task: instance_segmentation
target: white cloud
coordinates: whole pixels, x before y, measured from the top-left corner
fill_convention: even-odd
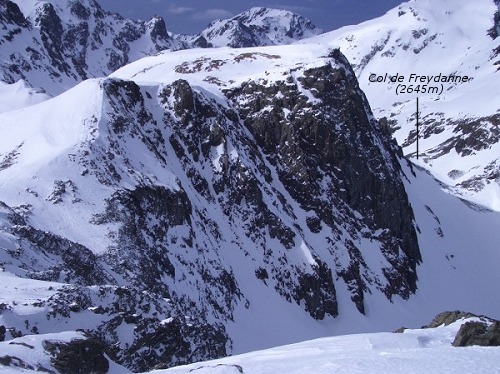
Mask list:
[[[189,13],[195,10],[194,8],[188,7],[178,6],[172,5],[168,7],[166,11],[171,14],[177,15]]]
[[[307,6],[299,6],[284,4],[278,4],[274,3],[276,4],[272,4],[268,7],[272,8],[281,9],[285,9],[299,14],[309,12],[313,10],[311,7]]]
[[[224,19],[233,17],[233,13],[227,10],[223,9],[206,9],[208,10],[201,11],[194,14],[193,14],[191,18],[197,20],[207,20],[211,21],[217,19]]]

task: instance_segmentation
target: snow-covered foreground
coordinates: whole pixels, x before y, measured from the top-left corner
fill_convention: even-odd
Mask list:
[[[255,352],[203,363],[198,363],[153,373],[163,373],[230,374],[234,373],[257,374],[277,373],[316,374],[352,374],[381,373],[385,374],[396,373],[424,373],[428,374],[461,373],[498,373],[500,369],[500,347],[453,347],[452,343],[459,328],[465,321],[460,320],[452,324],[432,329],[423,329],[407,330],[403,333],[379,333],[350,335],[319,339],[291,345]]]
[[[106,78],[88,80],[56,97],[34,105],[39,94],[21,83],[0,87],[18,111],[1,102],[0,135],[0,325],[6,328],[6,342],[0,343],[0,355],[18,356],[33,367],[50,365],[43,348],[44,340],[67,341],[79,336],[77,329],[92,331],[121,353],[116,361],[134,371],[219,357],[329,336],[325,339],[188,367],[187,371],[215,373],[348,372],[489,372],[498,372],[497,349],[455,349],[449,345],[458,326],[395,335],[387,333],[402,325],[416,328],[440,311],[459,309],[500,319],[499,281],[500,213],[461,201],[432,177],[450,186],[442,175],[476,177],[474,169],[492,171],[481,193],[492,192],[488,199],[474,199],[497,211],[497,169],[499,142],[493,136],[474,146],[478,153],[458,154],[456,141],[433,165],[420,162],[433,176],[393,155],[388,131],[375,120],[347,62],[333,48],[339,45],[332,34],[297,45],[236,49],[196,49],[162,53],[130,63]],[[464,109],[474,118],[495,113],[499,91],[492,77],[493,62],[485,59],[469,84],[453,88],[434,103],[422,97],[422,111],[441,111],[455,121]],[[391,62],[399,64],[406,55],[409,64],[397,66],[401,73],[412,70],[409,57],[416,55],[437,58],[439,35],[417,53],[401,45]],[[397,106],[400,129],[395,135],[402,144],[411,133],[410,100]],[[412,16],[415,26],[431,13],[423,1],[413,1],[419,12],[391,13],[401,27]],[[450,125],[440,133],[435,121],[426,125],[434,133],[422,141],[423,150],[442,144],[454,131]],[[387,86],[369,86],[366,92],[388,102],[375,102],[375,116],[391,115],[381,109],[392,107]],[[363,72],[380,72],[389,53],[373,59]],[[417,48],[430,31],[420,30],[411,46]],[[477,87],[482,111],[470,104]],[[307,190],[295,182],[298,175],[313,188]],[[475,133],[465,132],[455,140],[474,139]],[[440,163],[453,167],[452,174],[435,166]],[[266,133],[274,125],[281,137]],[[490,39],[484,39],[484,50],[491,49]],[[325,90],[322,81],[340,90]],[[411,156],[411,140],[403,149]],[[343,109],[355,102],[359,103],[349,112]],[[174,351],[184,345],[193,352]],[[302,127],[316,131],[314,139]],[[405,235],[415,230],[415,241]],[[363,143],[353,142],[370,133]],[[471,123],[472,132],[483,125]],[[415,265],[415,275],[405,271]],[[356,170],[356,179],[347,170]]]

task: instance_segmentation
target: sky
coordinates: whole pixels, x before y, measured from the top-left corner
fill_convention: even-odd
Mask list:
[[[252,7],[257,6],[290,10],[310,19],[317,26],[326,31],[331,31],[343,26],[354,24],[383,15],[390,9],[395,7],[403,2],[403,0],[247,0],[243,1],[232,0],[97,0],[104,9],[119,13],[127,18],[148,20],[155,15],[159,15],[164,18],[169,31],[178,34],[196,34],[200,32],[212,21],[219,18],[225,19],[247,10]]]

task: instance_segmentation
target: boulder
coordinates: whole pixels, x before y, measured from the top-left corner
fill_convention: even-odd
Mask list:
[[[489,326],[485,323],[481,322],[468,322],[462,325],[455,338],[454,342],[452,343],[455,347],[478,346],[500,346],[500,321],[496,321]]]
[[[460,319],[465,318],[478,317],[471,313],[460,311],[447,311],[438,314],[428,325],[423,326],[423,328],[434,328],[443,325],[447,326],[455,322]]]

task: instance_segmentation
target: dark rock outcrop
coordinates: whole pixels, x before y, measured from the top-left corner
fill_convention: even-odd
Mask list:
[[[455,338],[452,344],[456,347],[477,346],[500,346],[500,321],[495,321],[489,327],[486,323],[480,322],[468,322],[462,325]]]
[[[498,0],[494,0],[496,5],[499,7],[499,9],[495,12],[493,20],[494,24],[490,30],[488,30],[488,34],[492,39],[496,39],[500,35],[500,1]]]
[[[323,223],[335,232],[342,226],[349,231],[366,225],[373,231],[383,228],[383,232],[376,238],[382,242],[382,252],[392,267],[383,270],[388,283],[383,290],[389,298],[397,294],[407,299],[416,289],[416,266],[421,260],[413,222],[414,218],[401,180],[395,177],[400,171],[396,149],[390,141],[390,137],[378,124],[371,120],[367,102],[359,87],[354,74],[348,63],[338,50],[330,54],[333,64],[304,71],[304,76],[294,81],[291,75],[285,81],[270,85],[263,81],[261,85],[251,82],[226,94],[232,101],[245,103],[239,107],[240,116],[262,150],[268,162],[276,168],[279,179],[290,195],[305,210],[314,212],[320,221],[316,221],[315,227]],[[352,293],[352,299],[363,313],[363,295],[367,290],[367,280],[361,274],[366,265],[360,252],[352,240],[345,242],[352,263],[347,267],[336,271],[348,283]],[[310,99],[300,93],[300,88],[310,91],[315,99]],[[365,219],[353,219],[351,209],[360,212]],[[329,189],[324,188],[324,179],[331,182]],[[373,147],[374,142],[380,142],[384,148]],[[335,212],[327,207],[336,206]],[[269,112],[262,108],[272,108]]]
[[[3,356],[0,356],[0,365],[1,365],[9,367],[14,367],[20,369],[28,370],[31,371],[35,371],[35,368],[18,357],[7,355]]]
[[[51,362],[53,366],[62,374],[104,374],[108,372],[109,368],[109,363],[105,356],[105,344],[94,338],[89,338],[85,339],[75,339],[68,343],[45,341],[44,346],[45,350],[49,352],[52,357]]]
[[[462,347],[478,345],[479,346],[500,346],[500,321],[495,320],[484,316],[479,316],[472,313],[460,311],[448,311],[439,314],[428,324],[422,327],[425,328],[436,328],[440,326],[446,326],[458,321],[461,320],[474,318],[479,320],[469,321],[465,322],[460,328],[456,335],[452,345],[456,347]]]
[[[9,0],[0,0],[0,22],[7,24],[15,25],[19,27],[29,27],[29,24],[17,4]],[[11,33],[4,36],[4,39],[8,41],[12,40],[12,30]],[[18,31],[13,31],[13,33],[18,33],[21,29],[14,29]]]
[[[478,317],[476,315],[471,313],[460,311],[447,311],[438,314],[431,322],[423,327],[426,328],[435,328],[443,325],[447,326],[461,319],[474,317]]]
[[[51,281],[56,281],[90,285],[110,283],[112,279],[100,265],[96,257],[88,248],[53,234],[35,229],[29,226],[19,226],[14,228],[13,232],[32,246],[40,249],[45,252],[46,256],[54,255],[62,259],[57,265],[41,270],[35,270],[29,273],[30,278]]]

